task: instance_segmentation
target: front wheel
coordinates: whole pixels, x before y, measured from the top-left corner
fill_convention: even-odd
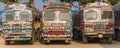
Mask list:
[[[6,45],[9,45],[10,43],[10,41],[5,41]]]
[[[112,35],[110,35],[107,39],[107,43],[110,44],[112,44]]]
[[[71,40],[67,41],[65,40],[66,45],[67,44],[71,44]]]

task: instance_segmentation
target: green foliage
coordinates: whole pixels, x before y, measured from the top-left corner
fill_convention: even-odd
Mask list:
[[[97,1],[101,1],[99,0],[60,0],[63,2],[68,2],[73,1],[77,1],[83,4],[84,5],[88,3],[91,3]],[[120,0],[102,0],[106,3],[111,3],[109,4],[114,5],[120,3]]]
[[[114,5],[120,3],[120,0],[104,0],[105,3],[111,3],[109,4]]]

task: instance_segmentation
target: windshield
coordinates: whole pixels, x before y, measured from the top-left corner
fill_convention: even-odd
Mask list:
[[[101,18],[104,19],[112,19],[112,11],[103,11],[101,15]]]
[[[6,12],[5,15],[5,20],[8,21],[13,21],[14,19],[15,13],[12,11],[8,11],[10,12]]]
[[[70,20],[70,12],[68,11],[61,11],[60,14],[59,19],[60,17],[60,21],[63,21]]]
[[[20,15],[20,20],[23,21],[28,21],[30,17],[30,13],[26,12],[21,12]]]
[[[54,21],[55,19],[55,15],[54,11],[48,11],[44,13],[44,20],[47,21]]]
[[[18,0],[18,2],[27,3],[30,1],[28,0]]]
[[[94,11],[88,11],[90,12],[86,12],[85,15],[85,19],[88,20],[96,20],[97,18],[97,13]]]

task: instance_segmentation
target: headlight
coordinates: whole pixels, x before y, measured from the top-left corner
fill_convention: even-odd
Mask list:
[[[113,31],[115,29],[111,28],[110,27],[110,31]]]
[[[71,36],[71,34],[67,34],[67,36]]]
[[[63,23],[63,26],[66,26],[66,23]]]
[[[4,37],[8,37],[8,35],[4,35]]]
[[[65,27],[60,27],[63,29],[65,29]]]
[[[7,30],[5,30],[5,32],[10,32]]]
[[[87,27],[84,29],[88,32],[93,32],[94,31],[93,27]]]
[[[27,34],[25,35],[31,37],[31,34]]]
[[[71,26],[71,23],[70,22],[66,25]]]
[[[51,28],[47,27],[43,27],[43,32],[49,32],[47,31]]]
[[[44,23],[44,26],[47,26],[47,23]]]
[[[44,30],[42,31],[44,32],[48,32],[48,30],[46,29]]]
[[[27,30],[22,30],[23,33],[27,32],[25,31]]]
[[[30,26],[27,26],[27,28],[32,28],[31,24]]]
[[[72,30],[69,28],[68,27],[67,32],[70,32]]]
[[[43,27],[43,30],[49,29],[49,27]]]
[[[51,23],[44,23],[44,26],[51,26]]]
[[[106,29],[106,31],[109,31],[109,29]]]
[[[30,30],[26,30],[26,32],[33,32]]]
[[[43,36],[49,36],[47,34],[43,34]]]
[[[10,34],[13,32],[8,32]]]

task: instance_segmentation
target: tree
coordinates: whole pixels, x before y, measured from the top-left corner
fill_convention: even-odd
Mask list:
[[[105,3],[111,3],[109,4],[114,5],[120,3],[120,0],[104,0]]]

